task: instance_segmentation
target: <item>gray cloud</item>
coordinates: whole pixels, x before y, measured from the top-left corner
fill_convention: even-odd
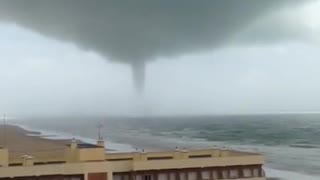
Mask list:
[[[193,52],[202,51],[222,46],[231,41],[230,37],[247,26],[251,22],[265,14],[287,5],[292,5],[302,1],[296,0],[204,0],[199,1],[191,0],[137,0],[133,1],[127,0],[31,0],[24,1],[18,0],[0,0],[0,19],[8,22],[12,22],[40,33],[44,35],[68,42],[72,42],[81,48],[97,52],[108,59],[119,62],[127,63],[132,65],[136,84],[139,88],[143,87],[144,76],[145,72],[145,62],[154,60],[158,57],[179,55]]]

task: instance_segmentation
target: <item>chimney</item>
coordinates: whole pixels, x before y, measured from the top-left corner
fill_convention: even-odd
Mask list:
[[[70,147],[72,149],[76,149],[77,147],[77,141],[74,137],[71,142]]]
[[[22,156],[23,160],[23,166],[33,166],[34,164],[34,158],[31,156],[27,155],[24,155]]]
[[[97,142],[97,146],[103,147],[104,148],[105,147],[105,143],[103,139],[98,139]]]

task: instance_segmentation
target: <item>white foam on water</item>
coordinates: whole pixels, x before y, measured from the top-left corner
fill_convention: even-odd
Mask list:
[[[319,180],[320,178],[320,177],[310,176],[312,175],[306,175],[295,172],[286,171],[282,170],[278,170],[269,168],[265,168],[265,170],[267,177],[272,177],[279,178],[285,180]]]
[[[45,139],[51,139],[55,140],[64,139],[70,139],[75,138],[84,142],[89,143],[95,144],[96,140],[95,139],[79,136],[75,136],[68,133],[48,130],[38,129],[23,125],[16,125],[26,130],[31,131],[40,132],[41,134],[40,135],[30,134],[30,136],[38,136]],[[320,180],[320,177],[319,177],[308,175],[303,174],[296,172],[268,168],[269,167],[265,168],[264,167],[267,177],[278,178],[285,180]],[[109,149],[116,150],[114,151],[109,151],[112,152],[131,152],[136,150],[132,147],[132,145],[107,141],[105,146]],[[209,143],[205,141],[196,141],[199,143],[195,143],[201,146],[203,142]],[[176,142],[178,142],[182,140],[176,139],[175,138]]]
[[[42,134],[28,134],[26,135],[32,136],[36,136],[40,137],[44,139],[57,140],[72,139],[74,138],[81,141],[86,142],[84,143],[96,144],[96,139],[89,138],[77,135],[73,135],[68,133],[62,132],[53,131],[34,128],[28,126],[22,125],[16,125],[28,131],[38,132]],[[109,152],[128,152],[135,151],[135,150],[131,145],[113,142],[108,140],[108,141],[105,142],[105,147],[108,149],[113,150]]]

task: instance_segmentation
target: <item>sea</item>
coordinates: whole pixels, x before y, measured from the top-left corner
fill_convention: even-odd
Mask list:
[[[175,149],[176,147],[181,148],[193,149],[217,147],[243,151],[258,152],[264,155],[266,159],[265,167],[264,168],[268,177],[278,178],[285,180],[320,180],[320,114],[258,114],[253,115],[226,115],[204,116],[142,117],[44,117],[22,119],[16,120],[15,124],[19,125],[29,130],[41,132],[44,138],[57,139],[70,138],[74,137],[89,143],[94,143],[98,135],[99,126],[105,139],[107,148],[111,152],[145,150],[154,151]]]

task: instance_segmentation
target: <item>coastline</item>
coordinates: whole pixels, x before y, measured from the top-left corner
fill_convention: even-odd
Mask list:
[[[95,143],[95,139],[88,138],[79,136],[74,136],[67,133],[50,131],[44,130],[36,129],[22,125],[8,125],[7,131],[8,129],[7,135],[9,135],[7,140],[20,139],[19,141],[13,141],[16,143],[8,144],[14,149],[10,151],[14,153],[15,158],[33,150],[37,150],[37,153],[42,152],[47,155],[49,154],[45,151],[56,150],[49,155],[55,157],[59,157],[63,156],[63,151],[66,144],[70,142],[73,137],[83,142],[90,143]],[[265,170],[269,180],[299,180],[297,179],[313,180],[320,179],[317,177],[302,174],[295,172],[273,169],[266,167]],[[107,152],[129,152],[134,150],[131,145],[127,144],[123,144],[106,141],[108,149],[112,149],[112,151]],[[19,144],[22,140],[24,145],[29,144],[28,148],[25,148],[25,146],[20,145],[15,147],[11,144]],[[4,138],[0,135],[0,141]],[[22,146],[24,148],[22,152],[21,150]],[[3,128],[0,126],[1,130]]]
[[[63,157],[64,150],[66,145],[70,140],[69,139],[59,140],[52,140],[43,138],[42,132],[38,131],[33,131],[25,129],[22,127],[14,125],[1,125],[0,127],[1,131],[0,136],[0,146],[8,148],[9,152],[9,159],[17,159],[26,154],[32,156],[37,155],[38,158],[48,157],[51,158],[58,158]]]
[[[15,126],[17,126],[27,131],[32,132],[40,132],[41,135],[37,135],[37,137],[45,140],[49,140],[54,142],[59,140],[66,144],[70,143],[70,141],[74,138],[78,140],[79,141],[92,144],[95,144],[97,139],[90,138],[72,134],[71,133],[59,132],[50,130],[40,129],[35,128],[25,125],[19,124],[15,124]],[[135,151],[135,148],[128,144],[125,144],[113,142],[108,139],[105,143],[106,150],[109,152],[128,152]],[[30,136],[29,134],[26,135]]]

